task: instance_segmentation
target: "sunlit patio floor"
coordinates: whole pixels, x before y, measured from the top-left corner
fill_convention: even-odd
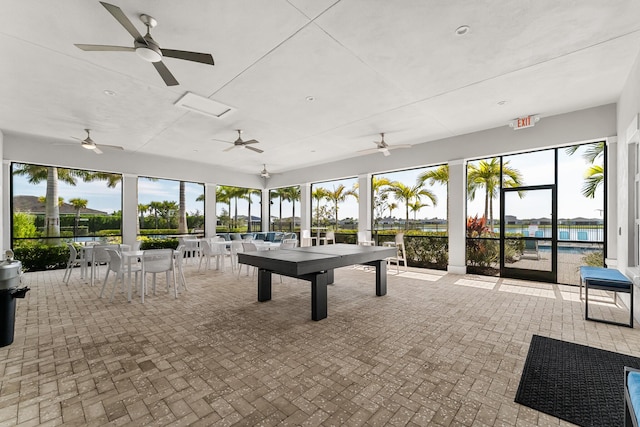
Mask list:
[[[24,281],[31,289],[24,300],[18,300],[14,344],[0,348],[0,426],[71,425],[288,425],[499,426],[568,425],[561,421],[513,402],[532,335],[536,334],[640,356],[640,331],[584,320],[577,287],[413,269],[405,272],[388,271],[388,295],[376,298],[373,271],[349,267],[335,271],[335,284],[329,287],[328,318],[318,322],[311,321],[310,284],[290,278],[274,279],[272,301],[257,303],[256,276],[211,270],[199,272],[194,264],[186,266],[188,288],[175,300],[160,281],[157,295],[128,303],[120,291],[113,302],[99,298],[100,286],[90,287],[75,270],[68,286],[61,283],[63,270],[25,274]],[[591,308],[592,316],[626,321],[627,309],[613,305],[611,295],[600,294]]]

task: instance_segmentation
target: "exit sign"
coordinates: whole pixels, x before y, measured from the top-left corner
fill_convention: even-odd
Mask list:
[[[515,130],[517,130],[532,127],[536,124],[535,123],[539,121],[539,117],[537,116],[531,115],[525,117],[514,119],[509,125]]]

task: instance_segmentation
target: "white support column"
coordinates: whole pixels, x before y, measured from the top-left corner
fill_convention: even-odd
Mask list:
[[[270,199],[269,195],[270,191],[269,189],[262,189],[261,198],[261,223],[262,229],[261,227],[262,232],[266,232],[270,231]]]
[[[358,202],[359,206],[358,225],[358,231],[366,233],[367,237],[366,240],[372,240],[371,236],[372,218],[372,203],[371,174],[358,175]]]
[[[606,265],[611,268],[615,268],[617,264],[617,250],[618,230],[617,211],[618,199],[617,176],[617,157],[618,145],[616,136],[608,137],[606,142],[607,148],[607,162],[606,167],[607,175],[607,186],[606,190],[607,194],[606,207],[605,205],[607,224],[607,241],[605,242],[607,249],[607,257],[605,261]]]
[[[138,225],[138,194],[137,187],[138,175],[123,174],[122,179],[122,243],[133,246],[137,239]]]
[[[206,237],[212,237],[216,235],[217,218],[216,203],[216,184],[208,183],[204,183],[205,199],[205,233]]]
[[[448,162],[449,168],[448,199],[450,204],[447,208],[448,214],[448,223],[449,243],[448,272],[456,274],[466,274],[466,164],[464,160],[454,160]]]
[[[300,230],[310,230],[312,221],[311,220],[312,215],[311,208],[311,186],[308,182],[304,184],[300,184]]]

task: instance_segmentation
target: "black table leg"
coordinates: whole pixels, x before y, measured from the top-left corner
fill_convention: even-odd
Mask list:
[[[272,278],[271,271],[262,269],[258,269],[258,301],[262,302],[271,300],[272,286]]]
[[[312,293],[312,320],[317,321],[321,320],[327,317],[327,285],[329,277],[329,273],[327,271],[315,274],[311,281]]]
[[[386,295],[387,291],[387,271],[386,273],[387,264],[386,260],[375,261],[376,273],[376,296],[382,296]]]

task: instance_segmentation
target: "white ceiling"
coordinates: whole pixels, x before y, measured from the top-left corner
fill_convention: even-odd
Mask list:
[[[636,0],[478,0],[473,2],[460,0],[192,0],[183,3],[173,0],[109,1],[120,7],[142,34],[145,28],[138,18],[142,12],[153,16],[160,24],[150,32],[161,47],[213,54],[215,66],[167,58],[163,61],[181,85],[168,88],[152,66],[130,52],[86,52],[74,47],[74,43],[132,46],[131,36],[98,1],[79,0],[53,1],[3,0],[0,22],[0,130],[49,137],[52,144],[85,137],[83,128],[91,128],[96,143],[123,146],[126,152],[148,153],[224,166],[244,173],[258,173],[265,162],[270,172],[282,172],[361,155],[359,151],[373,148],[382,131],[388,144],[416,144],[505,125],[513,118],[536,113],[543,117],[616,102],[640,47],[640,3]],[[218,119],[187,111],[173,105],[188,91],[236,108],[235,112]],[[235,129],[243,129],[243,139],[258,139],[262,155],[242,148],[223,152],[237,136]],[[458,36],[454,30],[463,24],[471,27],[468,35]],[[115,96],[104,95],[106,89],[115,92]]]

